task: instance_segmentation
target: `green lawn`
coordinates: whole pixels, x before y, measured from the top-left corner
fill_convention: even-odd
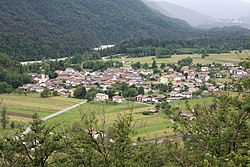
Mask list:
[[[249,53],[249,51],[244,51],[240,54],[236,54],[235,51],[233,51],[229,53],[215,54],[210,54],[210,56],[203,59],[202,60],[201,55],[197,54],[189,54],[177,55],[173,55],[172,58],[170,58],[156,59],[157,64],[159,65],[162,63],[177,63],[178,61],[179,60],[184,58],[191,57],[192,58],[194,63],[206,64],[210,64],[214,62],[217,63],[221,63],[223,64],[227,62],[239,63],[244,58],[248,57]],[[143,64],[146,63],[150,64],[154,61],[151,59],[155,57],[150,56],[152,57],[131,58],[123,59],[112,59],[118,61],[123,61],[128,62],[124,65],[126,66],[130,66],[133,63],[139,62]]]

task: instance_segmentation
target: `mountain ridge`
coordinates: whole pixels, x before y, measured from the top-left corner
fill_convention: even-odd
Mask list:
[[[150,37],[166,39],[184,38],[192,36],[193,31],[190,25],[184,21],[167,17],[159,13],[154,12],[140,1],[128,0],[109,0],[105,1],[99,0],[52,0],[34,1],[24,0],[20,1],[10,0],[4,0],[0,2],[0,43],[3,47],[0,47],[0,52],[8,50],[8,53],[14,57],[24,57],[28,54],[29,59],[33,58],[41,58],[49,54],[55,57],[70,55],[82,52],[101,44],[118,42],[124,39],[137,38],[150,38]],[[25,49],[12,46],[18,45],[15,41],[21,41],[24,45],[37,47],[40,45],[43,49],[38,49],[33,53],[30,48]],[[13,47],[17,51],[11,51]],[[21,53],[21,56],[17,55],[17,52]]]
[[[207,22],[211,22],[215,20],[215,18],[213,18],[204,14],[202,14],[196,11],[183,6],[172,3],[171,3],[164,1],[157,1],[147,0],[143,0],[144,3],[150,7],[159,11],[163,14],[170,17],[181,19],[186,21],[190,24],[195,27],[199,25],[205,24]]]
[[[92,48],[102,44],[115,44],[125,40],[140,38],[145,39],[152,38],[161,40],[178,40],[214,36],[213,34],[217,34],[217,38],[223,36],[223,33],[219,34],[213,31],[209,31],[191,27],[187,22],[179,19],[168,17],[147,7],[141,0],[105,0],[50,0],[36,1],[24,0],[20,1],[12,0],[2,0],[0,3],[0,52],[5,53],[9,55],[16,60],[20,61],[65,57],[80,54],[86,51],[91,51]],[[244,31],[244,34],[250,34],[249,32],[242,29],[236,29],[231,33],[226,33],[229,37]]]

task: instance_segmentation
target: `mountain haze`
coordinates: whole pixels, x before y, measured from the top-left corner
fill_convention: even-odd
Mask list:
[[[215,19],[211,17],[204,14],[202,14],[191,9],[178,5],[166,2],[167,1],[160,1],[144,0],[145,3],[150,7],[159,11],[163,14],[170,17],[177,18],[181,19],[186,21],[193,26],[203,25],[204,24],[208,22],[212,22],[216,20]]]
[[[163,1],[179,5],[196,11],[212,17],[214,18],[225,19],[237,19],[240,17],[248,14],[250,10],[250,1],[248,0],[150,0],[153,1]]]
[[[250,13],[247,15],[243,16],[239,18],[239,20],[245,23],[249,23],[250,25]]]

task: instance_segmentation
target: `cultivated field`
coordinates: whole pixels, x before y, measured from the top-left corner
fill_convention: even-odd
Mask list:
[[[0,105],[8,107],[7,108],[8,112],[12,113],[32,115],[37,112],[40,116],[47,116],[55,112],[60,110],[71,106],[81,101],[82,100],[71,98],[66,98],[58,96],[54,97],[45,98],[41,98],[39,94],[27,94],[27,96],[23,95],[13,94],[1,94],[0,97],[2,104]]]
[[[48,125],[59,125],[57,129],[67,129],[71,127],[74,122],[80,121],[80,113],[83,112],[87,114],[94,112],[96,113],[97,117],[101,118],[105,117],[107,125],[112,124],[113,120],[117,118],[118,114],[127,114],[132,113],[133,117],[133,122],[135,129],[135,134],[132,139],[135,139],[140,136],[140,137],[148,139],[164,137],[173,134],[172,128],[173,124],[169,118],[163,113],[152,115],[144,115],[141,113],[150,109],[154,109],[154,106],[147,105],[143,104],[133,103],[124,103],[120,104],[106,103],[96,103],[90,102],[81,106],[66,112],[48,121]],[[79,102],[80,100],[69,98],[58,97],[42,98],[37,94],[28,94],[27,96],[15,94],[5,94],[0,96],[1,100],[3,97],[2,105],[6,106],[11,114],[9,117],[10,122],[15,121],[16,123],[25,124],[31,120],[31,116],[36,112],[43,117],[49,115],[54,112],[68,107],[73,105]],[[187,102],[192,106],[197,103],[201,104],[205,104],[211,102],[212,98],[206,98],[202,99],[192,99]],[[186,100],[181,101],[177,101],[170,103],[174,107],[179,107],[183,112],[187,112],[186,105]],[[12,134],[14,131],[9,129],[4,131],[0,127],[0,134],[5,133]]]
[[[162,113],[146,116],[141,113],[150,109],[154,109],[154,106],[149,106],[144,104],[130,103],[115,104],[99,103],[87,103],[82,106],[65,113],[51,120],[49,120],[49,124],[53,124],[62,123],[61,128],[68,128],[71,124],[80,120],[80,113],[83,112],[89,114],[92,112],[95,112],[97,116],[102,119],[105,118],[107,125],[112,124],[113,120],[117,118],[118,114],[122,115],[132,113],[133,117],[133,123],[136,130],[136,134],[132,137],[135,139],[139,136],[145,138],[149,138],[160,137],[173,134],[171,128],[172,124],[170,119],[169,119]]]
[[[55,112],[60,110],[71,106],[81,101],[78,99],[59,97],[61,96],[45,98],[41,98],[39,94],[27,94],[27,96],[23,95],[15,94],[0,94],[0,99],[1,107],[4,106],[6,107],[9,115],[9,120],[10,124],[13,120],[16,124],[25,124],[30,121],[32,120],[32,115],[35,113],[42,117],[47,116]],[[0,134],[4,132],[3,131],[0,127]]]
[[[202,59],[200,54],[191,54],[177,55],[173,55],[172,58],[168,58],[156,59],[157,64],[159,65],[162,63],[177,63],[179,59],[180,60],[184,58],[190,57],[192,58],[194,63],[207,64],[211,64],[214,62],[223,64],[229,62],[234,63],[238,63],[242,61],[242,59],[246,58],[250,56],[250,51],[244,51],[241,53],[237,53],[234,51],[233,51],[229,53],[215,54],[210,54],[209,57]],[[155,58],[152,56],[150,57],[133,58],[119,59],[114,59],[112,60],[118,61],[122,61],[126,62],[125,66],[131,66],[132,63],[140,62],[142,64],[146,63],[151,64],[152,64],[153,60],[151,59]]]

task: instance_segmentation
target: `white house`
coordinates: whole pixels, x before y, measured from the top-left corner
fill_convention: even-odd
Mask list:
[[[95,99],[94,100],[99,102],[100,100],[101,102],[109,100],[109,96],[106,94],[101,93],[97,93]]]
[[[116,102],[121,103],[125,101],[125,98],[121,96],[113,96],[112,99],[112,101]]]
[[[209,70],[209,68],[207,67],[201,67],[201,71],[204,72],[208,72]]]

